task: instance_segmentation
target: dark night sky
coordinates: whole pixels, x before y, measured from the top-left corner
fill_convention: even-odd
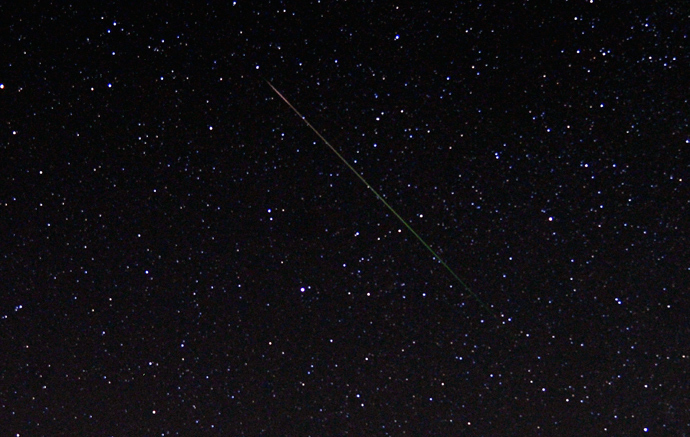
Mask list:
[[[0,109],[3,119],[0,161],[0,434],[9,436],[298,435],[685,435],[690,432],[690,253],[690,5],[686,2],[556,0],[549,2],[460,2],[454,6],[351,1],[283,2],[213,2],[184,6],[159,2],[134,8],[91,2],[3,2],[0,12],[8,24],[0,32]],[[491,317],[265,83],[272,82],[392,205],[498,316]]]

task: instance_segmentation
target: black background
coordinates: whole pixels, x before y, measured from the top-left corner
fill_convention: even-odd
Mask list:
[[[297,5],[283,2],[196,2],[190,6],[158,2],[133,7],[101,2],[2,4],[0,107],[3,122],[0,149],[0,425],[3,435],[633,435],[683,435],[690,431],[688,290],[690,285],[688,242],[690,8],[683,2],[594,1],[421,3],[410,6],[387,2],[323,1]],[[496,314],[493,318],[428,252],[264,82],[269,79],[372,184]]]

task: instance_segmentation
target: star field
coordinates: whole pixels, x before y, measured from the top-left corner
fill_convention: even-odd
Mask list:
[[[3,124],[0,169],[0,430],[11,436],[100,435],[146,436],[369,435],[686,435],[690,430],[690,256],[687,248],[690,235],[690,7],[684,1],[640,2],[561,1],[553,2],[470,2],[408,6],[387,2],[314,1],[300,5],[278,1],[126,6],[46,2],[0,8],[8,23],[1,37],[0,98]],[[462,286],[272,90],[266,80],[284,95],[431,246],[493,313],[468,294]]]

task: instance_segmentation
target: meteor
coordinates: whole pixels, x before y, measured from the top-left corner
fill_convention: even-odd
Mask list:
[[[411,226],[406,220],[401,217],[398,213],[365,179],[337,150],[283,95],[268,80],[264,80],[271,88],[291,109],[330,149],[364,184],[386,207],[414,236],[433,256],[461,285],[485,310],[500,322],[498,315],[475,293],[469,287],[459,276],[427,243]]]

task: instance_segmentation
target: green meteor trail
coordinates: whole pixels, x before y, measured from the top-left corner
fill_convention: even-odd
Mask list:
[[[483,308],[495,318],[500,321],[499,317],[496,314],[484,301],[480,299],[455,272],[426,242],[411,226],[408,222],[401,217],[397,212],[364,178],[338,151],[286,98],[267,80],[266,82],[273,90],[304,122],[336,155],[374,194],[388,209],[421,243],[433,256],[462,286]]]

